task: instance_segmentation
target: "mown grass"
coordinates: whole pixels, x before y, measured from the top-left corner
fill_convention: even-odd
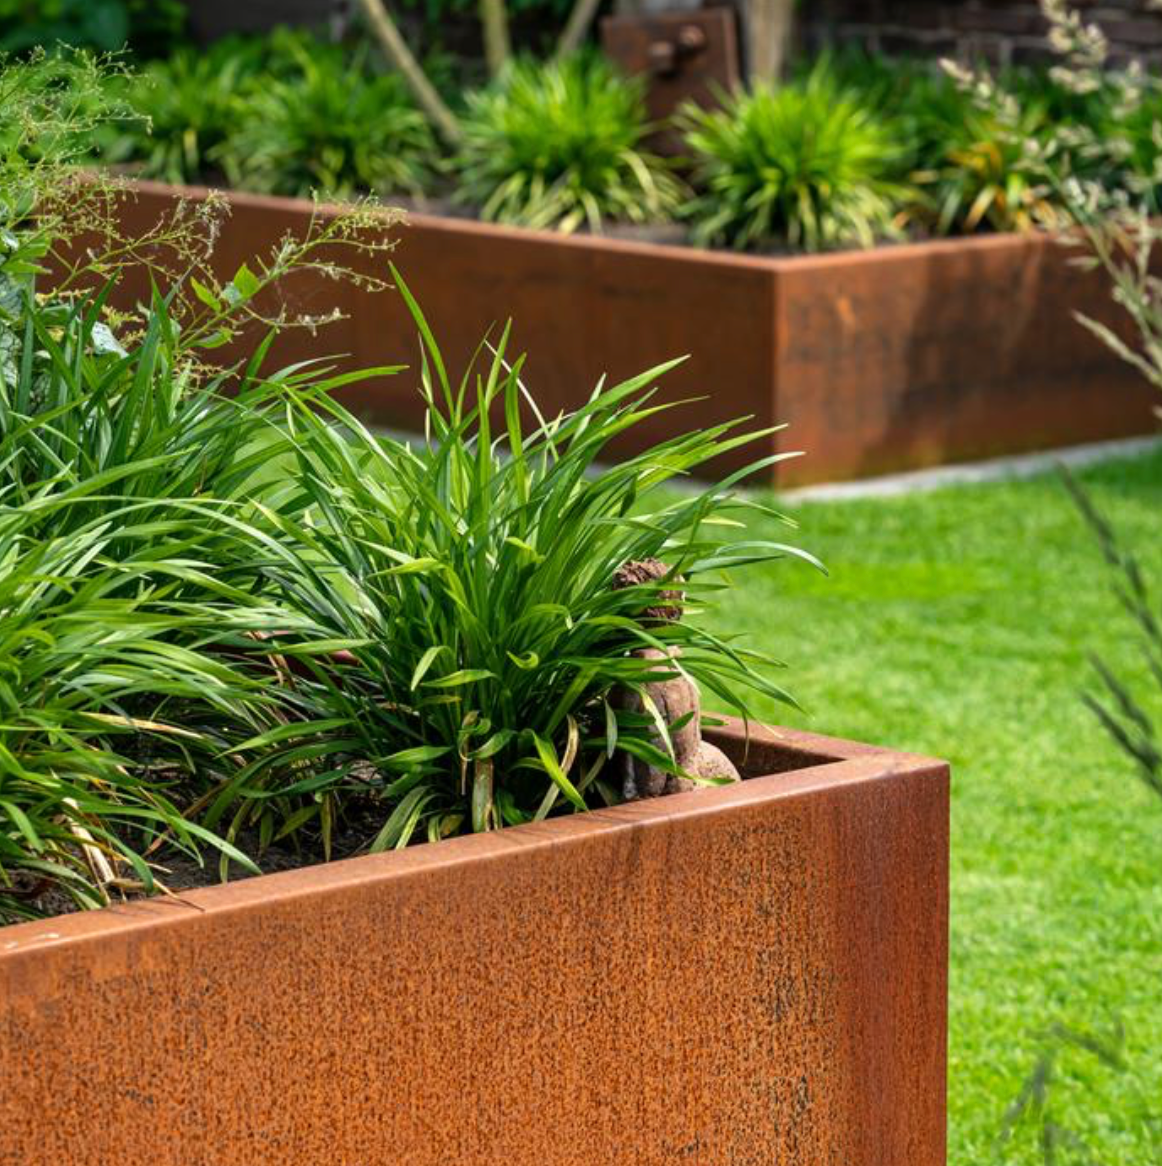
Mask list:
[[[789,661],[786,684],[810,709],[803,717],[771,704],[762,711],[779,722],[949,758],[954,771],[950,1023],[950,1164],[972,1166],[995,1161],[996,1133],[1035,1056],[1037,1030],[1057,1019],[1084,1026],[1123,1020],[1133,1072],[1123,1078],[1087,1069],[1079,1059],[1054,1095],[1057,1118],[1086,1134],[1110,1166],[1141,1166],[1154,1160],[1129,1115],[1131,1081],[1162,1109],[1162,806],[1147,793],[1079,700],[1090,678],[1086,655],[1097,648],[1124,674],[1140,675],[1130,626],[1115,601],[1097,547],[1055,475],[1038,479],[949,489],[895,499],[806,504],[791,508],[803,527],[798,541],[829,564],[830,579],[807,569],[755,567],[714,617],[715,630],[747,631],[757,647]],[[1162,591],[1162,542],[1157,538],[1162,489],[1162,452],[1138,460],[1106,464],[1080,475]],[[1029,1141],[1004,1161],[1041,1162]]]

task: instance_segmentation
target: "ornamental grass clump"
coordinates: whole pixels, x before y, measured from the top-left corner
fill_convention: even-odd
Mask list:
[[[698,194],[684,212],[692,222],[693,239],[701,245],[725,244],[740,249],[790,248],[811,251],[856,245],[865,247],[899,234],[899,213],[909,193],[894,177],[900,154],[891,128],[854,93],[841,88],[826,60],[802,80],[776,89],[762,86],[727,97],[721,109],[705,110],[688,104],[678,117],[693,164],[693,183]]]
[[[598,233],[607,222],[645,223],[674,217],[684,192],[668,164],[641,146],[648,129],[640,82],[619,76],[599,56],[583,53],[546,64],[526,60],[513,63],[493,86],[469,95],[463,124],[464,142],[458,166],[459,199],[476,207],[485,220],[571,232],[583,226]]]
[[[198,821],[205,797],[246,763],[239,744],[284,722],[276,667],[263,647],[264,637],[299,629],[302,621],[263,591],[258,542],[239,558],[232,557],[234,524],[271,508],[297,514],[304,504],[300,488],[268,472],[289,447],[280,419],[288,395],[303,405],[336,383],[323,372],[303,369],[260,375],[263,344],[247,366],[233,371],[234,396],[222,395],[228,374],[198,365],[196,341],[205,334],[193,320],[183,334],[164,300],[155,300],[136,339],[120,342],[100,317],[106,295],[58,299],[26,293],[13,311],[0,314],[0,601],[0,922],[72,904],[99,907],[118,895],[164,888],[175,853],[199,865],[203,850],[217,848],[223,861],[257,872],[252,860]],[[207,311],[216,335],[225,325],[222,306]]]
[[[267,475],[286,445],[278,414],[287,392],[306,400],[331,384],[325,375],[301,370],[259,375],[263,344],[247,367],[233,371],[234,396],[223,395],[227,374],[201,364],[199,343],[229,328],[225,303],[188,318],[184,331],[172,313],[174,301],[157,298],[140,320],[121,321],[116,333],[104,320],[109,285],[92,294],[37,295],[31,274],[8,275],[28,263],[18,246],[14,264],[0,263],[0,923],[62,906],[99,907],[119,895],[163,888],[175,853],[197,863],[206,847],[254,872],[253,862],[197,821],[197,800],[242,764],[230,750],[280,721],[278,693],[260,637],[297,626],[294,616],[264,597],[249,558],[226,574],[232,521],[267,506],[294,508],[297,489]],[[234,311],[243,311],[244,296],[236,276]],[[218,295],[199,283],[204,298]]]
[[[34,56],[0,67],[0,91],[7,118],[0,127],[0,920],[33,915],[62,905],[99,906],[119,894],[162,886],[157,859],[183,850],[194,862],[207,844],[251,870],[253,863],[198,822],[199,800],[244,762],[235,747],[283,718],[261,636],[298,626],[292,613],[269,602],[257,586],[252,554],[225,574],[232,523],[272,506],[294,510],[298,488],[268,474],[287,441],[279,420],[288,394],[301,401],[348,380],[313,364],[267,374],[262,365],[276,333],[326,321],[296,315],[276,292],[283,278],[307,270],[374,288],[380,282],[345,268],[344,255],[382,252],[392,218],[367,205],[318,223],[221,281],[209,269],[224,206],[181,204],[140,237],[117,233],[118,183],[77,177],[92,134],[120,113],[107,100],[107,69],[84,55]],[[110,306],[128,268],[150,277],[145,302],[125,311]],[[220,359],[225,346],[242,341],[248,326],[265,334],[246,360]]]
[[[652,386],[667,365],[615,386],[600,384],[579,410],[551,418],[543,417],[521,382],[522,358],[509,360],[506,330],[455,383],[405,286],[399,282],[423,333],[421,388],[428,410],[428,442],[417,447],[372,433],[332,401],[295,408],[296,476],[312,499],[304,514],[266,513],[269,535],[240,528],[239,555],[262,547],[264,584],[313,635],[279,637],[271,643],[296,677],[287,690],[288,724],[245,744],[256,756],[218,796],[204,823],[233,837],[247,826],[285,833],[327,803],[372,807],[371,851],[521,823],[621,800],[619,752],[683,779],[672,741],[683,725],[668,724],[650,694],[650,684],[686,674],[723,705],[746,716],[748,689],[788,701],[767,673],[777,663],[700,625],[695,613],[721,590],[735,567],[808,554],[785,544],[745,538],[746,515],[771,511],[734,487],[748,475],[789,454],[766,456],[717,484],[675,497],[664,490],[719,455],[762,437],[729,422],[679,436],[635,456],[618,458],[610,443],[663,409]],[[627,564],[660,559],[668,569],[632,585],[614,586]],[[649,612],[678,603],[687,617],[659,620]]]
[[[439,169],[439,149],[425,115],[417,109],[400,75],[373,71],[362,53],[350,60],[339,48],[314,39],[288,36],[279,41],[279,67],[253,88],[237,108],[236,127],[215,155],[233,186],[281,195],[304,196],[316,193],[336,199],[363,194],[420,196],[430,187]]]
[[[1040,176],[1036,144],[1050,134],[1053,123],[1042,94],[1032,87],[1017,109],[1015,123],[1009,124],[979,106],[946,75],[929,75],[909,90],[901,115],[916,145],[917,167],[910,176],[921,194],[914,216],[936,234],[968,234],[982,230],[1021,232],[1063,225],[1060,201]]]
[[[106,162],[125,164],[144,177],[174,183],[202,182],[218,168],[217,156],[240,117],[255,78],[264,65],[265,54],[259,42],[228,38],[203,49],[182,48],[166,59],[151,62],[140,72],[124,79],[118,86],[127,106],[136,113],[101,136],[101,154]]]
[[[247,705],[254,705],[259,726],[266,697],[236,670],[195,645],[199,639],[222,636],[235,617],[232,606],[170,602],[177,577],[193,575],[194,522],[187,525],[185,554],[161,552],[152,544],[158,528],[131,512],[71,529],[67,537],[45,539],[39,530],[45,509],[71,507],[78,494],[43,495],[34,503],[12,508],[6,491],[0,489],[0,923],[41,913],[46,893],[81,907],[102,906],[121,891],[151,891],[162,882],[148,859],[157,842],[194,857],[208,844],[251,871],[251,860],[188,817],[180,803],[195,783],[222,780],[219,760],[227,743],[213,730],[213,723],[245,724]],[[169,531],[175,549],[182,540],[178,531]]]
[[[908,226],[930,235],[964,234],[983,230],[1022,231],[1061,222],[1060,206],[1040,180],[1030,144],[1043,140],[1055,125],[1094,116],[1084,101],[1064,101],[1043,71],[1006,70],[1006,82],[1019,91],[1019,134],[1014,134],[990,112],[982,109],[935,61],[887,62],[853,53],[836,58],[834,69],[842,84],[890,125],[899,148],[893,163],[894,173],[908,192],[904,218]]]

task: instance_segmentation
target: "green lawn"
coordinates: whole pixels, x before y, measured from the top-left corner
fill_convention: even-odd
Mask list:
[[[1141,674],[1128,621],[1117,605],[1095,543],[1054,475],[1028,481],[957,487],[903,498],[804,504],[791,510],[801,524],[798,541],[829,564],[830,579],[794,563],[754,571],[747,585],[723,596],[716,626],[745,633],[790,664],[785,682],[811,712],[806,716],[768,705],[763,716],[820,731],[944,757],[953,765],[950,1107],[951,1166],[991,1163],[1003,1113],[1031,1065],[1037,1029],[1057,1019],[1081,1025],[1121,1018],[1126,1024],[1135,1085],[1162,1104],[1162,802],[1147,793],[1078,699],[1090,675],[1085,657],[1095,647],[1130,675]],[[1162,454],[1109,464],[1081,475],[1162,590]],[[1069,1122],[1092,1134],[1103,1164],[1152,1164],[1142,1129],[1131,1120],[1130,1080],[1091,1070],[1080,1059],[1056,1095]],[[1041,1161],[1026,1149],[1006,1160]]]

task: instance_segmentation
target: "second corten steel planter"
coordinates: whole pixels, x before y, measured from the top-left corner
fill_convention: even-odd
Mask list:
[[[395,260],[415,292],[454,370],[461,368],[490,326],[514,318],[513,345],[529,354],[525,379],[546,413],[579,407],[602,374],[621,380],[684,353],[691,359],[663,379],[663,398],[707,397],[704,402],[657,416],[626,434],[623,451],[740,415],[753,415],[760,426],[788,423],[787,431],[733,454],[711,470],[725,472],[782,447],[810,454],[778,465],[773,481],[782,486],[864,476],[1155,431],[1154,397],[1142,378],[1072,317],[1078,311],[1120,330],[1127,326],[1101,273],[1079,271],[1064,248],[1044,235],[975,237],[815,256],[767,258],[598,238],[578,238],[417,214],[399,232]],[[350,368],[417,361],[416,330],[398,294],[371,296],[320,278],[291,288],[292,307],[317,314],[341,305],[350,318],[318,335],[284,335],[273,350],[276,364],[337,352]],[[289,232],[304,232],[313,208],[300,200],[231,193],[232,214],[218,244],[217,261],[225,277]],[[421,430],[423,409],[411,381],[395,377],[349,389],[344,400],[370,422]],[[205,190],[142,182],[124,214],[129,229],[147,228],[180,194],[201,199]]]
[[[158,900],[0,929],[0,1161],[7,1166],[266,1166],[661,1166],[944,1166],[949,775],[945,763],[786,730],[753,727],[742,783],[191,892],[182,905]],[[746,736],[736,721],[711,736],[741,762]]]

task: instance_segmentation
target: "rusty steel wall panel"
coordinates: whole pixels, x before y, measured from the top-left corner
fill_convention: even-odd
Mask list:
[[[1131,341],[1129,317],[1112,303],[1105,274],[1078,270],[1073,253],[1046,236],[987,236],[796,260],[779,268],[776,338],[779,366],[776,413],[788,426],[788,441],[815,452],[836,480],[1153,432],[1154,389],[1075,319],[1075,312],[1102,321]]]
[[[639,452],[648,444],[728,419],[753,415],[755,428],[788,422],[788,430],[719,459],[710,472],[727,473],[781,447],[807,452],[774,468],[771,481],[786,486],[904,470],[1156,431],[1154,392],[1137,373],[1072,318],[1079,310],[1128,335],[1125,315],[1111,303],[1102,275],[1076,269],[1061,246],[1047,237],[987,236],[814,256],[766,258],[600,238],[562,236],[417,214],[399,231],[395,261],[415,291],[456,375],[489,328],[513,317],[513,350],[529,352],[524,379],[547,414],[581,405],[602,373],[617,381],[684,353],[690,358],[661,381],[660,400],[706,399],[656,415],[611,446],[612,455]],[[399,295],[371,295],[314,277],[287,288],[291,309],[311,314],[340,307],[350,318],[318,333],[287,334],[273,347],[273,363],[337,354],[345,369],[419,360],[415,331]],[[246,258],[268,250],[287,230],[304,231],[312,208],[302,201],[233,194],[231,214],[217,249],[217,263],[228,278]],[[339,396],[370,422],[419,431],[424,408],[407,376],[354,385]],[[130,228],[152,225],[179,188],[144,182],[124,215]]]
[[[773,424],[774,279],[767,262],[734,256],[702,256],[690,250],[586,237],[570,237],[417,214],[399,231],[394,260],[419,300],[455,380],[489,330],[494,337],[510,316],[514,323],[509,351],[529,353],[523,378],[546,415],[580,406],[604,374],[613,384],[678,356],[691,358],[660,381],[662,400],[707,399],[650,418],[612,446],[614,453],[638,452],[646,445],[719,421],[752,414],[757,428]],[[292,314],[323,314],[338,306],[348,318],[312,334],[302,331],[283,334],[273,348],[269,367],[335,354],[344,369],[404,363],[419,367],[417,331],[400,296],[391,292],[374,295],[316,276],[287,284],[287,302]],[[287,231],[305,233],[312,207],[303,201],[232,193],[232,209],[215,250],[217,269],[227,279],[247,259],[269,253]],[[422,432],[424,408],[413,377],[397,376],[353,386],[338,395],[349,407],[371,422]],[[123,219],[129,230],[145,230],[172,206],[178,188],[200,198],[204,190],[140,182],[135,200],[125,203]],[[769,452],[769,444],[756,444],[719,461],[721,471],[738,468]],[[146,288],[131,288],[123,298],[131,304]],[[375,273],[386,276],[386,259]]]
[[[667,155],[683,157],[689,152],[681,132],[665,125],[688,101],[705,108],[718,106],[721,93],[729,93],[739,85],[740,73],[735,11],[731,8],[721,7],[690,11],[606,16],[600,22],[600,38],[604,53],[623,73],[643,79],[646,109],[653,129],[647,141],[650,148]]]
[[[157,901],[0,929],[0,1162],[7,1166],[247,1166],[261,1163],[378,1166],[730,1166],[944,1166],[949,775],[943,763],[776,729],[753,729],[748,771],[770,773],[743,783],[192,892],[186,905]],[[714,738],[741,758],[744,737],[736,722]]]

